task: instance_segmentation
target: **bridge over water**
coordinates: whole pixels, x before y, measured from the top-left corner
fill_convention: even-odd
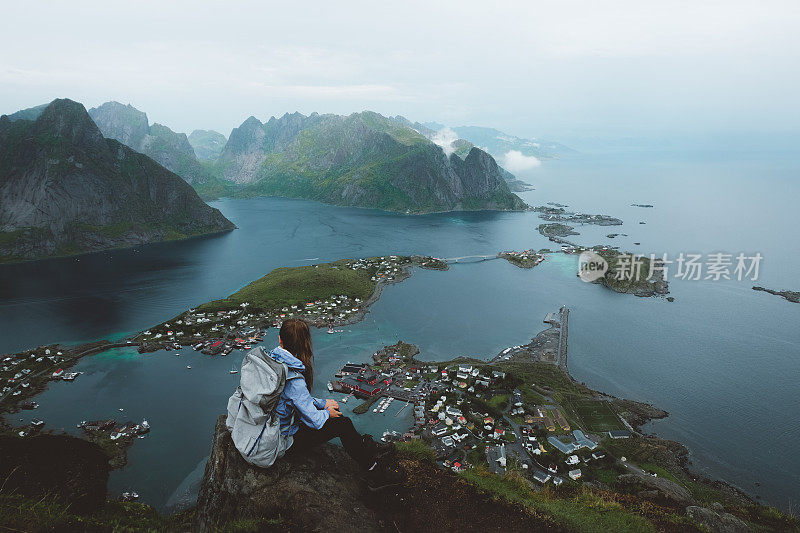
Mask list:
[[[498,255],[470,255],[466,256],[447,258],[442,259],[447,263],[468,263],[486,261],[490,260],[499,259]]]

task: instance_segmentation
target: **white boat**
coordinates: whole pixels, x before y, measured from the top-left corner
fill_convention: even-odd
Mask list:
[[[331,382],[330,381],[327,383],[327,387],[330,392],[333,392],[333,386]]]
[[[238,373],[238,369],[236,369],[235,364],[234,364],[229,372],[231,374],[236,374]]]
[[[187,369],[191,369],[192,368],[191,365],[187,365],[186,367]]]

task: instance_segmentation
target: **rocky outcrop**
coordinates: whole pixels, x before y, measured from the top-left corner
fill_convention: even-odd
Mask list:
[[[654,477],[633,469],[632,473],[619,476],[617,480],[622,486],[628,485],[632,487],[643,487],[644,489],[638,494],[644,498],[664,505],[681,507],[682,508],[694,504],[695,500],[688,491],[673,481],[660,477]]]
[[[106,500],[109,471],[108,459],[99,446],[77,438],[65,435],[41,435],[24,438],[1,435],[0,443],[0,490],[6,494],[18,494],[34,498],[52,498],[77,513],[89,513],[102,507]]]
[[[407,473],[405,483],[377,492],[369,491],[361,479],[357,465],[338,447],[328,444],[301,455],[284,457],[269,469],[254,468],[245,462],[233,445],[221,415],[216,425],[211,453],[202,483],[196,510],[194,530],[210,531],[235,521],[258,522],[260,530],[303,531],[415,531],[424,532],[459,531],[563,531],[550,517],[537,515],[524,508],[486,494],[452,474],[436,467],[433,463],[409,454],[399,454],[398,461],[401,469]]]
[[[357,479],[358,467],[341,448],[328,444],[300,457],[287,456],[268,469],[256,468],[245,462],[233,445],[224,423],[225,417],[221,415],[215,429],[212,452],[207,464],[198,499],[195,525],[199,531],[210,531],[233,520],[248,519],[281,519],[305,530],[336,531],[380,531],[379,522],[374,512],[366,507],[359,498],[364,485]]]
[[[80,103],[61,98],[48,105],[35,121],[21,120],[11,121],[7,116],[0,117],[0,226],[0,261],[26,260],[55,255],[67,255],[158,241],[177,239],[230,230],[235,227],[219,211],[208,206],[186,182],[151,159],[114,140],[106,139]]]
[[[312,199],[328,203],[419,213],[437,211],[486,209],[511,210],[524,209],[525,203],[510,191],[501,171],[491,155],[473,146],[463,159],[456,154],[446,155],[441,148],[406,124],[370,111],[347,116],[292,113],[263,123],[251,116],[238,128],[234,129],[217,162],[218,175],[240,186],[238,193],[245,196],[274,195]]]
[[[756,291],[760,291],[768,293],[773,295],[780,296],[789,301],[795,303],[800,303],[800,291],[779,290],[781,291],[766,288],[758,286],[753,286],[752,289]]]
[[[686,510],[686,514],[706,531],[713,533],[747,533],[752,531],[747,523],[733,515],[725,512],[721,505],[718,503],[711,507],[717,507],[714,509],[696,506],[689,506]]]

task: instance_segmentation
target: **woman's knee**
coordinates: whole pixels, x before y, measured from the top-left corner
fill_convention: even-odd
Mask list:
[[[345,416],[341,416],[339,417],[331,418],[327,421],[335,425],[335,426],[346,427],[354,427],[352,421],[349,417]]]

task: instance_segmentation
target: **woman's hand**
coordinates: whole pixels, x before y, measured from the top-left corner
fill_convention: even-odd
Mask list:
[[[335,407],[338,411],[339,407],[339,403],[332,399],[326,399],[325,401],[325,405],[324,409],[328,409],[331,406]]]
[[[329,412],[330,418],[334,418],[342,416],[342,414],[339,409],[338,404],[332,400],[328,400],[326,403],[326,410]],[[333,402],[330,404],[327,402]]]

